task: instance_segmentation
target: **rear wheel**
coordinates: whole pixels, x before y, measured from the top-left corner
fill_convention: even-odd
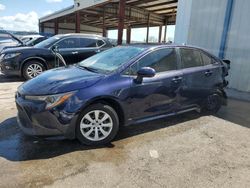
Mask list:
[[[218,112],[220,110],[222,103],[222,99],[220,95],[216,93],[210,95],[205,99],[203,107],[203,112],[210,114],[214,114]]]
[[[99,103],[100,104],[95,104],[90,106],[83,111],[80,116],[76,126],[76,135],[78,139],[82,144],[91,145],[103,145],[108,143],[113,140],[117,133],[119,128],[119,120],[118,116],[116,112],[113,108],[108,105],[103,104]]]
[[[45,72],[45,68],[43,64],[37,61],[30,61],[26,63],[23,68],[23,72],[22,72],[25,79],[28,80],[33,78],[37,76],[43,72],[44,70]]]

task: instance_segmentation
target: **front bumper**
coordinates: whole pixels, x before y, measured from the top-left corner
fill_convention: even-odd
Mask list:
[[[17,61],[15,58],[11,59],[3,60],[5,59],[0,58],[0,73],[1,71],[4,75],[17,76],[21,76],[21,72]]]
[[[78,116],[74,114],[67,114],[63,109],[59,110],[60,109],[48,111],[44,111],[44,103],[40,102],[29,101],[24,99],[20,96],[16,96],[16,104],[18,112],[17,118],[18,124],[21,129],[25,134],[35,136],[65,136],[66,138],[73,139],[75,138],[75,126]]]

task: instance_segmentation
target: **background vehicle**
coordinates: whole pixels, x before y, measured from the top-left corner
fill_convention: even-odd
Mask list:
[[[9,75],[15,75],[22,76],[27,79],[30,79],[42,73],[43,71],[63,65],[57,63],[55,56],[52,50],[56,47],[67,63],[68,64],[72,64],[77,63],[95,54],[112,47],[112,44],[105,38],[98,36],[94,35],[74,34],[67,34],[63,35],[57,35],[39,43],[33,47],[25,47],[19,48],[7,49],[1,52],[0,57],[1,55],[0,62],[1,70],[4,74]]]
[[[2,30],[0,30],[0,54],[1,52],[4,48],[10,47],[14,47],[23,46],[24,43],[12,34],[6,31]]]
[[[26,43],[30,41],[38,38],[42,37],[44,36],[38,35],[23,35],[25,36],[21,36],[20,39],[23,43]]]
[[[33,46],[47,39],[48,39],[48,37],[42,36],[38,37],[32,39],[27,42],[25,42],[25,46]]]
[[[203,50],[194,47],[167,45],[153,46],[138,45],[134,46],[124,46],[113,48],[91,57],[73,66],[66,67],[50,70],[27,82],[20,86],[17,93],[16,100],[18,111],[18,120],[20,126],[26,134],[37,135],[63,135],[69,138],[78,138],[83,144],[94,145],[109,143],[115,136],[120,126],[138,123],[146,121],[178,114],[194,110],[214,113],[218,111],[222,104],[226,104],[226,95],[223,89],[227,84],[225,78],[228,74],[229,66],[222,61]]]

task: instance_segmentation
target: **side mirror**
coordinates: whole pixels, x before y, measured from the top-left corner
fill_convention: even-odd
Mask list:
[[[137,82],[135,83],[142,83],[144,77],[149,77],[147,78],[154,77],[156,73],[154,69],[149,67],[144,67],[140,69],[137,73],[137,77],[135,81]]]

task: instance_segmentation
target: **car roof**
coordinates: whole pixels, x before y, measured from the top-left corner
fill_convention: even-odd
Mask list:
[[[76,33],[70,33],[68,34],[59,34],[54,36],[61,38],[74,36],[75,37],[84,37],[96,39],[96,38],[101,39],[108,39],[99,35],[91,34]]]
[[[174,47],[183,48],[188,48],[203,49],[201,48],[196,46],[188,45],[182,45],[171,43],[147,43],[149,44],[141,43],[136,43],[132,44],[127,44],[122,46],[130,46],[143,48],[147,49],[154,48],[171,47],[176,48]]]
[[[165,47],[172,48],[170,47],[175,48],[187,48],[200,50],[204,51],[209,54],[215,57],[217,56],[212,55],[209,51],[201,47],[190,45],[184,45],[183,43],[183,45],[171,43],[147,43],[149,44],[141,43],[136,43],[132,44],[127,44],[122,46],[131,46],[136,47],[143,48],[147,50],[153,49],[157,49]]]

